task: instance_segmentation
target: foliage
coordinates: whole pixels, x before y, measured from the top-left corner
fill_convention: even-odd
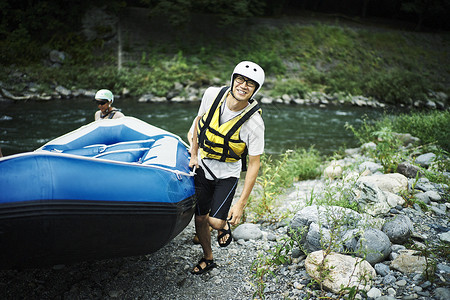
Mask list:
[[[435,111],[423,112],[418,111],[411,114],[402,114],[391,117],[393,130],[400,132],[407,132],[420,139],[423,144],[435,143],[447,151],[450,151],[450,111]]]
[[[448,59],[446,42],[448,38],[444,33],[437,37],[390,30],[379,30],[353,27],[327,21],[304,24],[285,23],[280,25],[272,20],[251,21],[251,17],[263,14],[263,4],[269,1],[246,0],[231,4],[227,1],[215,1],[213,6],[211,0],[179,0],[175,1],[159,0],[146,0],[145,2],[158,17],[167,14],[168,21],[184,28],[175,29],[163,40],[154,43],[150,38],[147,47],[137,47],[125,36],[123,48],[128,54],[120,75],[111,77],[120,81],[117,85],[125,85],[134,96],[147,91],[162,96],[172,87],[174,80],[192,79],[195,73],[195,83],[202,86],[217,77],[226,82],[233,67],[241,60],[252,60],[259,63],[266,71],[267,83],[261,92],[269,91],[274,96],[285,94],[304,96],[307,92],[320,90],[329,93],[370,96],[392,104],[410,104],[414,101],[428,99],[430,90],[449,92],[450,75],[446,69]],[[58,76],[62,71],[48,68],[30,69],[28,76],[39,79],[42,72],[53,74],[44,77],[58,78],[56,84],[67,86],[86,84],[81,88],[89,89],[102,84],[103,76],[91,74],[117,65],[117,55],[114,47],[107,47],[104,40],[86,42],[80,34],[80,20],[90,3],[81,0],[65,19],[66,10],[60,2],[42,1],[38,2],[8,1],[2,6],[8,13],[0,27],[0,35],[5,38],[0,40],[0,63],[5,66],[13,64],[22,70],[31,65],[35,65],[48,55],[49,49],[58,49],[68,54],[64,76]],[[186,32],[184,22],[196,22],[189,17],[193,11],[204,12],[231,19],[238,18],[224,27],[219,27],[215,22],[202,25],[209,30],[202,32]],[[107,7],[116,13],[124,5],[122,1],[113,1]],[[163,64],[177,60],[175,69]],[[78,70],[88,70],[90,66],[93,70],[81,74]],[[56,82],[46,82],[41,85],[52,86]],[[170,71],[177,74],[163,74]],[[86,73],[89,78],[81,78]],[[17,21],[26,18],[25,22]],[[175,58],[180,54],[182,59]]]
[[[402,156],[401,148],[402,142],[394,133],[390,127],[384,127],[380,130],[372,133],[377,139],[377,143],[375,157],[377,157],[380,161],[385,173],[391,173],[396,171],[398,164],[401,160]]]
[[[417,23],[416,28],[420,30],[423,25],[424,21],[431,19],[440,19],[440,17],[446,10],[447,12],[450,5],[449,1],[445,0],[438,1],[420,0],[405,0],[401,2],[400,10],[405,12],[414,13],[417,17]]]
[[[341,180],[336,182],[328,181],[325,190],[320,194],[315,194],[313,190],[307,204],[310,205],[317,204],[315,205],[333,206],[337,206],[354,210],[354,211],[361,212],[361,210],[357,202],[353,201],[354,197],[353,191],[356,187],[356,182],[359,177],[355,178],[351,178]]]
[[[194,12],[203,12],[217,14],[219,24],[223,26],[232,24],[244,20],[249,17],[262,15],[264,11],[265,3],[264,1],[251,0],[245,0],[231,3],[225,0],[214,1],[212,0],[178,0],[174,1],[164,0],[141,0],[140,2],[149,7],[151,16],[163,16],[175,28],[181,29],[191,21]]]
[[[400,103],[413,104],[412,102],[416,100],[423,100],[427,99],[427,89],[432,86],[425,75],[398,68],[386,72],[372,73],[368,76],[365,77],[366,81],[363,88],[368,96],[371,96],[381,100],[384,102],[392,104]]]
[[[383,128],[399,133],[408,133],[420,139],[422,144],[434,143],[446,151],[450,151],[450,111],[431,111],[429,112],[420,112],[406,113],[395,115],[386,115],[379,120],[372,120],[364,119],[361,127],[355,128],[346,124],[346,128],[352,130],[355,136],[361,143],[374,142],[378,141],[373,133],[383,131]]]
[[[312,147],[308,150],[302,149],[298,149],[294,151],[290,150],[286,151],[280,158],[275,160],[269,155],[264,154],[261,159],[261,164],[260,173],[256,181],[258,197],[251,197],[249,204],[250,211],[254,213],[256,220],[271,216],[278,196],[281,194],[283,188],[290,187],[295,180],[304,180],[316,178],[321,174],[320,169],[321,159],[318,151]]]
[[[274,96],[284,95],[285,94],[295,96],[304,97],[307,93],[311,91],[309,87],[303,80],[296,78],[290,78],[285,80],[279,79],[275,84],[273,89],[271,90],[271,94]]]
[[[291,262],[290,253],[295,247],[299,247],[301,246],[300,242],[301,236],[300,236],[292,232],[291,236],[283,238],[280,243],[276,244],[274,248],[270,249],[266,252],[262,253],[263,252],[258,253],[258,257],[253,261],[251,268],[253,272],[251,276],[256,283],[256,290],[253,295],[253,299],[257,296],[264,300],[265,296],[264,294],[265,284],[265,280],[267,280],[268,276],[276,276],[272,269],[277,266],[287,264]]]
[[[363,143],[370,142],[375,142],[376,146],[376,149],[367,149],[368,154],[380,161],[385,173],[395,172],[397,169],[397,165],[401,162],[404,155],[401,150],[402,142],[397,136],[393,130],[390,122],[384,122],[382,121],[371,126],[365,120],[362,127],[358,130],[354,129],[354,127],[347,124],[345,128],[352,130],[357,138]],[[383,127],[379,125],[383,123]]]
[[[263,253],[259,253],[252,265],[252,278],[255,283],[256,289],[253,297],[265,298],[265,282],[271,277],[276,277],[277,273],[277,268],[282,265],[286,265],[292,263],[292,251],[298,249],[308,256],[309,252],[303,247],[302,241],[305,239],[308,225],[300,229],[296,229],[290,228],[287,235],[278,241],[270,250]],[[327,238],[321,240],[321,247],[324,253],[323,260],[317,263],[318,278],[313,279],[310,285],[312,288],[314,284],[318,284],[318,290],[319,298],[325,298],[328,292],[324,287],[323,283],[329,276],[331,270],[327,265],[327,257],[333,252],[339,252],[343,247],[343,242],[342,238],[344,231],[353,225],[358,224],[358,222],[335,213],[330,206],[324,205],[329,208],[325,213],[325,218],[329,228]],[[350,286],[350,281],[347,286],[342,286],[338,298],[342,300],[345,295],[347,299],[355,299],[357,294],[361,292],[360,287],[361,284],[367,284],[368,279],[367,275],[362,275],[357,285]],[[358,256],[363,257],[353,267],[352,272],[356,271],[359,263],[363,261],[366,254],[362,249]],[[322,232],[323,228],[319,223],[320,229],[320,236],[325,236]]]

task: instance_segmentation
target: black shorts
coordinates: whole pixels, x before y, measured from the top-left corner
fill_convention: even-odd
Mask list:
[[[232,177],[224,179],[219,179],[216,181],[206,179],[204,171],[202,168],[198,168],[194,179],[195,183],[197,202],[195,213],[197,216],[201,216],[209,214],[212,217],[223,220],[227,219],[229,210],[231,206],[238,182],[239,178]]]

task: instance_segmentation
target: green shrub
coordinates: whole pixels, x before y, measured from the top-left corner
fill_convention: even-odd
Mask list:
[[[374,97],[386,103],[397,104],[403,103],[410,104],[415,100],[425,100],[428,89],[432,86],[423,74],[409,71],[398,68],[395,69],[385,72],[372,73],[368,76],[365,77],[365,82],[363,86],[366,95]]]
[[[393,130],[399,132],[412,134],[414,136],[419,138],[423,144],[435,143],[450,153],[450,111],[445,111],[416,112],[412,114],[404,114],[398,115],[392,118],[392,122]]]
[[[290,79],[282,80],[278,80],[274,83],[274,87],[271,91],[272,96],[280,96],[285,94],[303,97],[309,92],[311,91],[311,90],[304,80],[297,78],[288,78]]]
[[[355,136],[359,140],[361,144],[373,141],[375,142],[376,138],[372,133],[388,127],[394,132],[401,133],[408,133],[420,139],[422,144],[435,143],[446,151],[450,151],[450,111],[433,111],[429,112],[413,112],[408,114],[390,115],[386,115],[379,120],[370,120],[366,117],[359,128],[355,128],[346,124],[346,128],[352,130]]]

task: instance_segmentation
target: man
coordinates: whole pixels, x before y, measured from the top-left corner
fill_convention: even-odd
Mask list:
[[[117,109],[111,106],[114,101],[114,97],[112,92],[106,89],[102,89],[98,91],[97,92],[94,100],[99,108],[99,109],[95,114],[95,121],[99,120],[100,119],[114,119],[122,117],[124,117],[124,114]]]
[[[203,251],[203,257],[192,270],[192,274],[201,274],[215,267],[211,245],[210,226],[218,231],[218,244],[223,247],[228,246],[232,240],[230,224],[236,226],[240,221],[249,196],[254,186],[260,166],[260,156],[264,150],[264,123],[262,119],[258,103],[252,99],[263,85],[265,77],[263,69],[255,63],[248,61],[243,61],[236,66],[231,76],[231,87],[210,87],[204,93],[194,126],[194,131],[198,136],[192,140],[190,167],[198,167],[197,174],[195,178],[197,201],[195,221],[196,232]],[[231,206],[241,170],[246,160],[246,153],[248,153],[248,167],[242,192],[236,203]]]

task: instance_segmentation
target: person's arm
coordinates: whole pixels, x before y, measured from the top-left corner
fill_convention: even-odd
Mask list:
[[[190,160],[189,167],[193,168],[194,166],[198,168],[198,150],[199,148],[197,135],[198,127],[198,122],[201,117],[199,116],[197,116],[195,120],[193,135],[192,142],[190,150],[191,156]]]
[[[239,223],[241,219],[246,205],[251,192],[255,184],[258,174],[260,166],[260,155],[254,156],[249,155],[249,160],[247,172],[245,178],[243,190],[239,199],[231,208],[228,215],[228,219],[230,220],[230,224],[235,225]]]

